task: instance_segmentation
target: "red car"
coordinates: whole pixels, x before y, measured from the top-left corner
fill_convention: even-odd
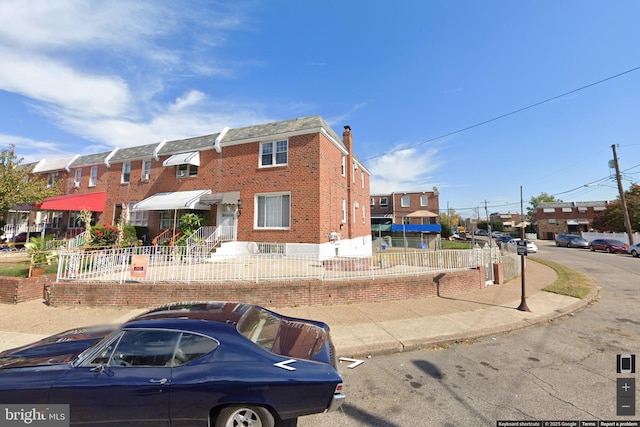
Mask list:
[[[591,242],[591,251],[595,251],[597,250],[604,251],[608,253],[628,253],[628,245],[623,242],[618,240],[608,239],[596,239]]]

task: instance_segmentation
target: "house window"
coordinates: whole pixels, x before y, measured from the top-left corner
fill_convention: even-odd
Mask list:
[[[361,183],[363,190],[365,187],[365,176],[364,172],[361,171]]]
[[[79,168],[75,170],[74,187],[80,187],[81,177],[82,173],[82,169]]]
[[[90,171],[90,175],[89,186],[91,187],[95,187],[97,183],[98,172],[98,168],[97,166],[93,166]]]
[[[121,182],[122,183],[128,183],[130,182],[131,164],[129,163],[123,163],[122,167]]]
[[[286,229],[290,228],[290,194],[269,194],[267,195],[256,195],[256,228],[265,228]]]
[[[286,139],[281,141],[271,142],[265,143],[261,143],[261,155],[260,159],[261,163],[260,166],[262,167],[282,165],[286,165],[288,161],[288,142]]]
[[[365,224],[366,224],[366,215],[365,206],[362,206],[362,223]]]
[[[388,198],[386,197],[381,197],[379,201],[380,206],[383,207],[387,207],[388,205]]]
[[[341,220],[343,223],[347,221],[347,216],[346,203],[346,199],[343,198],[342,200],[341,215]]]
[[[555,208],[543,208],[543,213],[555,213]]]
[[[198,172],[198,166],[193,165],[189,164],[181,164],[176,166],[176,177],[182,178],[183,177],[197,176]]]
[[[410,197],[408,196],[402,196],[401,199],[401,207],[409,207],[410,205]]]
[[[572,208],[568,207],[569,208],[562,208],[562,212],[565,213],[570,213],[572,212]]]
[[[370,199],[370,206],[373,207],[375,206],[375,200],[372,196]]]
[[[402,224],[405,225],[410,224],[410,218],[406,216],[403,216],[402,219]]]
[[[142,160],[142,165],[141,180],[143,181],[147,181],[150,179],[151,169],[151,160]]]
[[[420,198],[420,206],[424,207],[428,206],[428,202],[429,198],[428,195],[421,195]]]
[[[341,175],[344,176],[345,176],[346,172],[346,157],[343,155],[341,159]]]
[[[354,202],[353,217],[353,223],[355,224],[357,222],[358,210],[359,206],[357,202],[355,204]]]
[[[134,211],[133,208],[137,202],[128,202],[129,210],[129,218],[127,224],[133,226],[148,226],[148,221],[149,211]]]
[[[57,172],[53,172],[55,173],[49,173],[47,179],[47,187],[49,188],[54,186],[55,184],[59,179],[59,173]]]
[[[172,228],[174,224],[174,216],[176,212],[175,210],[169,210],[165,211],[162,211],[161,214],[160,225],[160,229],[163,230],[170,228]]]

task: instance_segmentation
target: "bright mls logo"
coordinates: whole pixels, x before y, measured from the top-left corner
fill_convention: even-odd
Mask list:
[[[65,404],[59,404],[57,405],[0,405],[0,427],[19,426],[23,426],[27,425],[31,426],[48,427],[69,427],[69,405]]]

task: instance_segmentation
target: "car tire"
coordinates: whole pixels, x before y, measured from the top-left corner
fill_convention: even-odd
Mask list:
[[[608,253],[611,253],[611,249],[612,248],[608,247],[604,250]]]
[[[223,408],[217,417],[215,423],[215,427],[224,427],[245,426],[245,425],[257,427],[275,427],[275,422],[273,416],[267,409],[257,406],[248,406],[243,405],[239,406],[232,406]]]
[[[562,246],[559,244],[561,243],[556,241],[556,246],[558,247]]]
[[[590,248],[591,251],[595,252],[595,249],[592,245]]]
[[[639,257],[640,255],[636,250],[632,250],[631,253],[632,256],[635,257]]]
[[[567,248],[572,248],[572,243],[570,242],[568,243],[567,244]]]

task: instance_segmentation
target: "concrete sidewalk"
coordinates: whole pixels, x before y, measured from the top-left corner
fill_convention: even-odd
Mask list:
[[[521,280],[517,278],[503,285],[496,285],[472,292],[449,297],[433,297],[425,299],[329,306],[284,308],[274,310],[286,315],[323,321],[330,325],[332,337],[339,357],[364,357],[370,355],[414,350],[438,344],[502,333],[525,327],[565,315],[587,305],[598,291],[594,288],[587,298],[580,300],[574,298],[540,291],[558,278],[553,269],[528,259],[525,274],[528,312],[516,310],[521,301]],[[81,326],[123,322],[146,309],[99,307],[49,307],[40,300],[11,305],[0,304],[0,351],[32,342],[48,335]]]

